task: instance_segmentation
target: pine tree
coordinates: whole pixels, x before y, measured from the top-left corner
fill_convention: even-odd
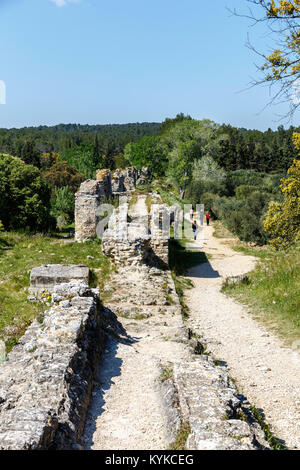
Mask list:
[[[92,159],[91,164],[93,168],[93,170],[102,169],[100,158],[100,147],[98,135],[96,133],[94,140],[92,154]]]

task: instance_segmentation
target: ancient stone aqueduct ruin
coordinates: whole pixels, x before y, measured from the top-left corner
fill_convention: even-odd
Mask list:
[[[146,169],[141,171],[132,168],[111,173],[107,170],[98,171],[96,180],[88,180],[82,184],[76,196],[76,242],[97,238],[97,228],[101,220],[100,205],[114,196],[127,196],[128,200],[115,209],[102,236],[102,249],[116,267],[103,293],[89,287],[89,269],[84,265],[74,266],[48,265],[32,269],[30,293],[31,299],[38,298],[46,291],[51,295],[51,307],[31,325],[0,368],[0,449],[83,449],[82,440],[96,373],[106,340],[111,335],[118,337],[124,335],[117,318],[131,321],[155,318],[175,344],[181,344],[186,362],[175,364],[173,376],[161,384],[161,393],[166,405],[171,437],[175,437],[182,422],[189,423],[190,434],[186,445],[186,449],[255,449],[267,446],[260,429],[254,419],[251,424],[241,417],[251,412],[242,408],[242,402],[226,371],[216,365],[210,357],[204,354],[203,345],[183,321],[180,302],[168,266],[168,240],[160,226],[160,211],[167,209],[157,194],[132,196],[137,184],[142,184],[151,177]],[[138,328],[147,328],[147,323],[140,323]]]

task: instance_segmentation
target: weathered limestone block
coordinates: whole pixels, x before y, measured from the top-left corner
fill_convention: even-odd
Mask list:
[[[145,167],[138,171],[136,186],[140,185],[144,185],[148,183],[152,180],[152,176],[150,170],[146,167]]]
[[[70,281],[72,282],[59,284],[54,287],[52,295],[52,303],[57,303],[65,299],[68,299],[76,297],[92,297],[96,302],[100,295],[98,287],[93,289],[88,286],[86,282],[82,281]]]
[[[96,238],[97,236],[97,227],[100,220],[99,208],[102,202],[106,199],[115,196],[133,192],[138,181],[142,184],[146,183],[151,177],[150,171],[146,168],[138,170],[134,167],[121,170],[116,170],[112,178],[110,170],[97,170],[96,176],[96,180],[88,180],[81,184],[79,191],[75,194],[75,237],[76,241],[80,242]]]
[[[123,170],[117,169],[114,173],[112,179],[112,189],[114,193],[122,193],[127,192],[134,191],[136,187],[136,183],[138,175],[138,172],[136,168],[132,167]]]
[[[104,170],[97,170],[96,173],[96,180],[102,182],[104,191],[109,191],[110,193],[111,181],[111,174],[110,170],[106,169],[102,169]]]
[[[30,282],[29,294],[34,298],[40,298],[44,292],[51,294],[54,290],[55,285],[72,281],[82,281],[86,284],[88,284],[90,271],[85,265],[45,265],[31,269]]]
[[[76,448],[84,428],[85,419],[91,396],[92,388],[100,355],[104,341],[101,320],[96,301],[93,297],[81,297],[77,296],[60,302],[47,311],[42,323],[34,322],[8,356],[8,360],[0,368],[0,450],[65,450]],[[77,290],[74,284],[67,292],[79,293],[85,296],[89,294],[89,288],[79,283]]]
[[[88,180],[81,184],[79,191],[75,194],[75,239],[80,242],[96,238],[97,236],[96,229],[100,219],[98,212],[98,209],[103,200],[112,196],[111,177],[109,170],[98,171],[97,176],[98,180]]]
[[[111,258],[114,263],[120,266],[132,266],[141,265],[145,263],[149,255],[149,251],[150,237],[148,228],[143,223],[133,222],[129,222],[128,209],[128,204],[122,204],[113,213],[109,221],[108,228],[104,233],[102,239],[102,250],[105,255]]]
[[[233,286],[239,284],[248,284],[249,282],[249,276],[246,274],[242,274],[244,275],[233,276],[227,277],[224,282],[223,285],[226,286]]]
[[[207,356],[200,356],[193,361],[174,365],[174,382],[178,393],[181,415],[184,422],[189,423],[191,430],[186,446],[187,450],[256,450],[262,447],[268,447],[261,429],[257,423],[250,424],[238,418],[242,405],[242,401],[235,387],[231,382],[226,371],[215,365],[212,359]]]

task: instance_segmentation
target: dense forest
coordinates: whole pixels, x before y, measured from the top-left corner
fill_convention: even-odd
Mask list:
[[[27,163],[33,164],[41,168],[43,163],[38,160],[43,153],[56,153],[60,155],[62,159],[72,164],[87,177],[92,176],[95,168],[102,165],[112,168],[118,163],[118,158],[121,154],[120,164],[122,165],[122,155],[124,148],[128,142],[135,142],[144,136],[149,136],[158,135],[160,131],[160,123],[135,123],[120,125],[116,124],[110,125],[99,125],[61,124],[50,127],[45,126],[33,127],[28,127],[20,129],[0,129],[0,152],[17,156]]]
[[[77,168],[86,177],[90,177],[97,168],[107,168],[114,169],[128,163],[123,157],[124,151],[128,143],[138,143],[137,150],[140,154],[142,146],[146,153],[150,147],[159,153],[152,165],[155,173],[161,173],[165,158],[164,150],[161,145],[157,145],[161,140],[177,122],[186,121],[191,121],[191,125],[196,122],[189,116],[178,114],[175,119],[167,118],[163,124],[157,123],[147,123],[99,125],[62,124],[50,127],[44,126],[15,129],[0,129],[0,152],[16,156],[20,158],[26,163],[42,168],[46,164],[42,154],[59,154],[62,161],[66,161]],[[218,162],[225,170],[248,169],[255,169],[259,171],[266,171],[287,170],[290,166],[297,153],[293,145],[292,138],[294,132],[299,132],[300,128],[291,127],[287,129],[280,125],[276,131],[269,129],[264,132],[233,127],[226,124],[216,125],[213,137],[219,139]],[[149,164],[146,157],[145,163]]]
[[[181,113],[173,119],[167,118],[162,124],[154,123],[96,126],[70,124],[58,126],[0,130],[0,150],[3,154],[0,160],[0,219],[6,229],[46,230],[55,225],[59,228],[73,222],[74,204],[74,195],[83,179],[95,177],[95,169],[108,168],[112,170],[132,165],[139,167],[148,166],[156,178],[170,189],[176,191],[183,201],[195,204],[203,202],[214,218],[220,219],[243,240],[263,244],[268,240],[264,222],[270,204],[281,204],[284,198],[280,185],[298,156],[298,151],[293,140],[295,135],[299,135],[300,128],[291,127],[285,130],[282,125],[275,131],[270,129],[265,132],[236,128],[226,124],[221,125],[209,120],[195,120]]]

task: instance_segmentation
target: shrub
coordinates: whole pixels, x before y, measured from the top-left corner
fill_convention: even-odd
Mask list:
[[[74,193],[76,192],[80,185],[84,180],[84,176],[76,170],[78,169],[71,166],[66,162],[60,161],[52,165],[50,168],[43,172],[43,176],[46,182],[53,188],[57,187],[61,188],[67,186]]]
[[[257,186],[243,185],[242,185],[235,188],[235,192],[236,198],[240,200],[243,199],[247,199],[252,192],[257,191]]]
[[[265,230],[271,238],[270,243],[275,249],[279,249],[287,247],[291,245],[300,239],[300,160],[295,160],[292,166],[288,171],[288,178],[283,179],[282,182],[281,188],[284,198],[283,203],[273,202],[270,204],[268,213],[264,223]]]
[[[19,159],[6,155],[0,155],[0,218],[5,228],[10,229],[29,228],[30,230],[41,231],[47,230],[53,224],[53,220],[50,215],[50,201],[51,193],[50,189],[42,177],[39,170],[34,166],[26,164]]]
[[[60,226],[62,219],[66,219],[66,224],[73,221],[74,215],[75,204],[75,200],[73,192],[69,189],[68,185],[64,187],[60,188],[59,187],[55,188],[55,195],[52,201],[52,212],[55,217],[58,218],[60,217]]]

